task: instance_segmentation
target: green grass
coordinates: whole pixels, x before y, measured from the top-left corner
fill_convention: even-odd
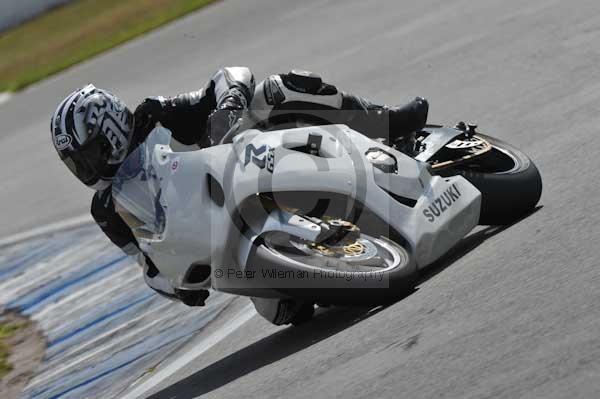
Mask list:
[[[26,323],[18,323],[0,322],[0,379],[2,378],[12,370],[12,367],[8,361],[10,353],[10,348],[6,341],[11,337],[19,330],[26,326]]]
[[[73,2],[55,9],[20,26],[0,34],[0,91],[15,91],[71,66],[199,8],[215,0],[74,0]]]

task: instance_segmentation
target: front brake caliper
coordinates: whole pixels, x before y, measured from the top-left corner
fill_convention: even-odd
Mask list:
[[[321,233],[317,238],[316,243],[323,244],[329,246],[337,246],[342,245],[345,243],[351,243],[356,241],[360,236],[360,229],[352,223],[339,219],[333,219],[322,223]]]

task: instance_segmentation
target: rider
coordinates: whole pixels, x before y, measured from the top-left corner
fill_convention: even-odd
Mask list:
[[[420,129],[425,125],[429,103],[420,97],[403,107],[391,107],[375,104],[357,96],[338,91],[336,87],[323,82],[319,76],[310,72],[298,71],[270,76],[256,87],[252,73],[246,67],[228,67],[218,71],[203,89],[169,98],[159,97],[146,98],[133,113],[114,95],[91,84],[70,94],[61,102],[52,118],[51,127],[53,143],[61,159],[82,183],[96,190],[91,207],[92,216],[109,239],[129,255],[137,255],[144,268],[144,280],[153,289],[164,296],[179,300],[190,306],[202,306],[208,295],[208,290],[189,291],[175,288],[164,278],[148,256],[141,254],[137,242],[130,229],[115,210],[111,192],[111,180],[128,154],[142,143],[158,122],[171,131],[174,139],[186,145],[196,144],[205,147],[217,144],[224,134],[238,119],[245,108],[264,118],[286,110],[327,110],[329,122],[346,124],[370,136],[382,136],[381,131],[375,132],[370,127],[388,124],[390,139],[397,139]]]

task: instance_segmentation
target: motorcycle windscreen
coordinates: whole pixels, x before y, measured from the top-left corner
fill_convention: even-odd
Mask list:
[[[170,143],[170,133],[165,129],[157,128],[150,134],[145,142],[132,151],[120,167],[113,180],[112,191],[115,209],[132,231],[136,238],[151,239],[158,239],[163,232],[166,224],[164,206],[161,202],[161,188],[159,178],[152,164],[153,151],[157,145]]]

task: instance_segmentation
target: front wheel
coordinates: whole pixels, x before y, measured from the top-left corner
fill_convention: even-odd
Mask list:
[[[345,240],[331,244],[310,242],[281,232],[269,232],[263,236],[261,243],[252,254],[248,270],[276,270],[283,275],[289,275],[291,280],[282,286],[270,286],[284,296],[306,300],[311,303],[318,302],[341,305],[348,304],[375,304],[390,301],[402,295],[413,287],[416,274],[415,262],[405,248],[397,243],[383,236],[373,236],[361,233],[351,240]],[[300,279],[293,280],[297,275],[304,276]]]
[[[441,170],[440,176],[462,175],[482,193],[482,203],[480,219],[480,225],[503,225],[508,224],[527,214],[533,210],[541,197],[542,189],[542,182],[540,174],[536,166],[523,152],[504,142],[495,138],[480,134],[476,134],[492,145],[492,150],[468,163],[460,165],[453,168]]]

